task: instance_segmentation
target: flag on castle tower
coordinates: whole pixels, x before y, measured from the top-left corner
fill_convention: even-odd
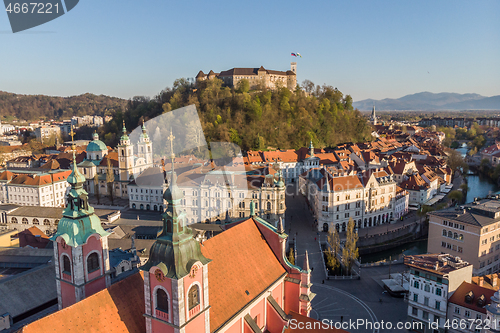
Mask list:
[[[291,56],[297,57],[301,57],[301,58],[303,57],[299,54],[301,53],[291,53]]]
[[[300,53],[296,53],[296,55],[302,58],[302,55],[301,57]]]
[[[291,53],[291,56],[297,57],[298,56],[294,53]]]

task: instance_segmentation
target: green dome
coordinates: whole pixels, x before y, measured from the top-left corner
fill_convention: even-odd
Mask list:
[[[107,150],[107,147],[102,141],[98,140],[92,140],[87,146],[86,151],[89,152],[96,152],[103,151]]]

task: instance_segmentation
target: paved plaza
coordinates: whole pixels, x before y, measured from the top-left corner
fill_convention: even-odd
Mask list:
[[[312,270],[312,290],[316,295],[312,303],[312,309],[311,316],[317,319],[338,322],[354,321],[361,319],[372,322],[391,322],[395,326],[397,322],[406,322],[407,303],[401,298],[393,298],[383,291],[381,280],[388,278],[389,273],[404,272],[405,265],[380,266],[361,269],[361,280],[327,280],[323,266],[322,255],[318,240],[326,240],[327,234],[316,230],[313,226],[314,221],[304,197],[293,190],[294,186],[289,184],[287,196],[286,224],[285,228],[291,240],[295,238],[297,251],[297,265],[302,266],[306,249],[309,255],[310,266]],[[349,332],[404,332],[407,330],[389,329],[378,330],[368,327],[364,327],[357,330],[348,329]]]

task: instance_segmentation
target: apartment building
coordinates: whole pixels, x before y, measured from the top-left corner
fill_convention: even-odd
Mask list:
[[[415,330],[422,333],[437,332],[428,325],[429,322],[436,322],[439,332],[444,332],[447,315],[447,303],[449,295],[459,288],[463,281],[471,283],[472,269],[472,265],[458,257],[447,254],[427,254],[423,255],[415,255],[405,256],[404,263],[410,270],[410,284],[408,298],[408,320],[414,323],[418,322],[422,323],[420,330]]]
[[[459,208],[450,208],[438,211],[428,213],[429,217],[429,228],[428,251],[434,253],[447,252],[461,257],[472,264],[474,268],[474,275],[483,275],[498,272],[500,267],[500,201],[495,199],[487,199],[464,205]]]
[[[355,175],[343,173],[332,174],[323,168],[312,170],[301,176],[300,187],[302,192],[308,199],[318,223],[318,230],[328,232],[332,227],[341,232],[345,231],[348,221],[352,216],[358,228],[364,228],[394,221],[394,214],[396,195],[396,183],[391,175],[382,169],[369,170]]]
[[[61,134],[61,130],[59,126],[52,125],[48,126],[45,125],[38,127],[35,129],[35,133],[36,139],[42,142],[44,142],[52,138],[55,138],[60,136]]]
[[[28,169],[12,171],[6,170],[0,172],[0,198],[3,203],[14,204],[24,206],[61,207],[65,207],[65,195],[69,188],[69,184],[66,179],[70,174],[72,170],[39,170]]]

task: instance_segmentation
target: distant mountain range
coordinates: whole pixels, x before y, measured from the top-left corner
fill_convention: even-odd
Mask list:
[[[369,99],[353,102],[353,107],[357,108],[361,111],[366,111],[371,110],[374,104],[376,110],[385,111],[422,110],[422,111],[467,110],[500,110],[500,95],[489,97],[482,96],[478,94],[436,93],[422,92],[409,95],[396,99],[387,99],[377,100]]]

